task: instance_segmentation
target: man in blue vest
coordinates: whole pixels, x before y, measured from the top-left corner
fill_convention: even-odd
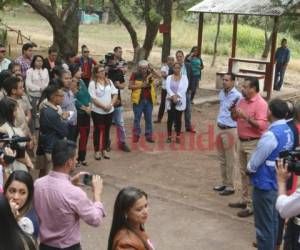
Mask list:
[[[253,203],[256,234],[257,244],[258,250],[274,250],[276,245],[278,215],[275,207],[277,195],[277,185],[275,163],[281,151],[290,150],[292,149],[294,140],[292,131],[287,124],[285,119],[288,112],[288,107],[285,101],[278,99],[274,99],[269,103],[268,118],[270,125],[267,132],[265,132],[258,142],[255,152],[253,153],[247,166],[247,170],[251,177],[251,181],[254,188],[253,193]]]

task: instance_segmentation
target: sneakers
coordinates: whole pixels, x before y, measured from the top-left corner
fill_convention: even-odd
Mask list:
[[[151,137],[147,138],[146,137],[146,141],[150,143],[154,143],[156,142],[152,139],[154,138],[149,138]]]
[[[225,189],[219,192],[219,195],[224,196],[226,196],[231,195],[235,193],[235,189],[234,191],[233,187],[225,187]]]
[[[95,152],[95,155],[94,156],[95,160],[101,160],[101,156],[99,151]]]
[[[107,151],[105,149],[102,153],[102,157],[105,159],[110,159],[110,156],[109,156]]]
[[[246,202],[232,202],[234,203],[229,203],[228,206],[232,208],[237,208],[246,209],[247,205]]]
[[[244,209],[238,212],[237,215],[239,217],[243,218],[248,217],[252,215],[253,215],[253,211],[248,208],[247,208],[245,209]]]

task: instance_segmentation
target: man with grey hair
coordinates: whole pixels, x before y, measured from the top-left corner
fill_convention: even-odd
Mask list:
[[[151,142],[149,143],[154,143],[153,137],[152,124],[152,116],[153,106],[156,102],[156,97],[154,81],[153,74],[152,75],[153,70],[149,64],[146,60],[141,60],[138,65],[137,72],[133,72],[130,78],[129,83],[129,87],[132,91],[131,100],[132,98],[134,116],[133,137],[133,142],[137,143],[139,140],[141,132],[140,121],[143,113],[144,114],[145,124],[145,135],[146,141]]]

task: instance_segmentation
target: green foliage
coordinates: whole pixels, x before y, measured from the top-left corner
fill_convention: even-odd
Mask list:
[[[149,10],[149,16],[151,21],[155,23],[160,23],[161,19],[162,21],[162,17],[159,13],[158,14],[154,8],[151,8],[150,12]]]
[[[243,24],[238,26],[238,31],[237,52],[238,56],[253,57],[260,58],[264,48],[264,30],[248,25]],[[188,50],[197,43],[197,24],[195,24],[179,21],[174,21],[172,28],[172,49],[184,49]],[[221,25],[218,49],[218,55],[222,55],[229,56],[231,52],[232,30],[232,24],[226,23]],[[213,54],[213,47],[217,26],[216,24],[204,23],[203,46],[203,50],[205,54]],[[286,37],[293,56],[294,57],[300,58],[300,48],[298,44],[299,42],[292,37],[290,33],[279,33],[278,38],[278,45],[283,37]],[[155,43],[158,47],[162,45],[162,36],[161,34],[157,36]]]

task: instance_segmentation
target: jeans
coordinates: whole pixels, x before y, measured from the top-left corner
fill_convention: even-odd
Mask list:
[[[112,122],[113,113],[105,114],[99,114],[95,112],[92,111],[91,114],[93,120],[94,128],[93,135],[94,151],[96,152],[105,150],[108,142],[109,141],[109,137],[110,129]],[[101,149],[100,146],[100,140],[102,137],[101,144]]]
[[[277,196],[277,190],[262,190],[255,188],[253,190],[253,208],[255,225],[256,231],[256,235],[258,250],[274,250],[276,245],[277,238],[278,222],[278,213],[275,207]]]
[[[133,104],[134,118],[134,122],[133,135],[137,137],[139,137],[141,133],[140,121],[142,116],[142,114],[144,114],[145,124],[145,134],[146,138],[152,138],[152,117],[153,105],[149,100],[142,98],[139,104]]]
[[[168,110],[168,114],[167,127],[168,137],[171,137],[172,133],[172,128],[174,122],[176,132],[176,136],[180,136],[181,128],[181,123],[182,111],[180,111],[176,110],[176,104],[171,103],[171,108],[172,109]]]
[[[279,64],[276,64],[275,76],[274,85],[274,90],[280,90],[283,84],[286,68],[285,69],[284,64],[277,63]]]
[[[78,135],[80,136],[79,140],[78,157],[78,161],[85,161],[87,148],[87,144],[89,136],[90,130],[90,122],[91,116],[86,113],[78,113],[77,120],[77,132],[76,137],[77,139]]]
[[[199,83],[201,76],[199,75],[195,75],[197,76],[194,76],[192,81],[191,88],[191,101],[193,101],[195,95],[197,90],[199,87]]]
[[[167,93],[166,89],[162,89],[161,92],[161,98],[159,110],[157,120],[160,121],[162,120],[165,110],[165,105]]]
[[[124,123],[123,110],[123,106],[118,106],[120,107],[115,107],[115,109],[113,115],[113,122],[116,126],[117,128],[117,135],[118,145],[125,144],[125,140],[126,136]]]
[[[186,131],[187,130],[192,128],[191,121],[191,100],[190,96],[189,91],[187,91],[186,98],[186,108],[184,112],[185,124]]]

